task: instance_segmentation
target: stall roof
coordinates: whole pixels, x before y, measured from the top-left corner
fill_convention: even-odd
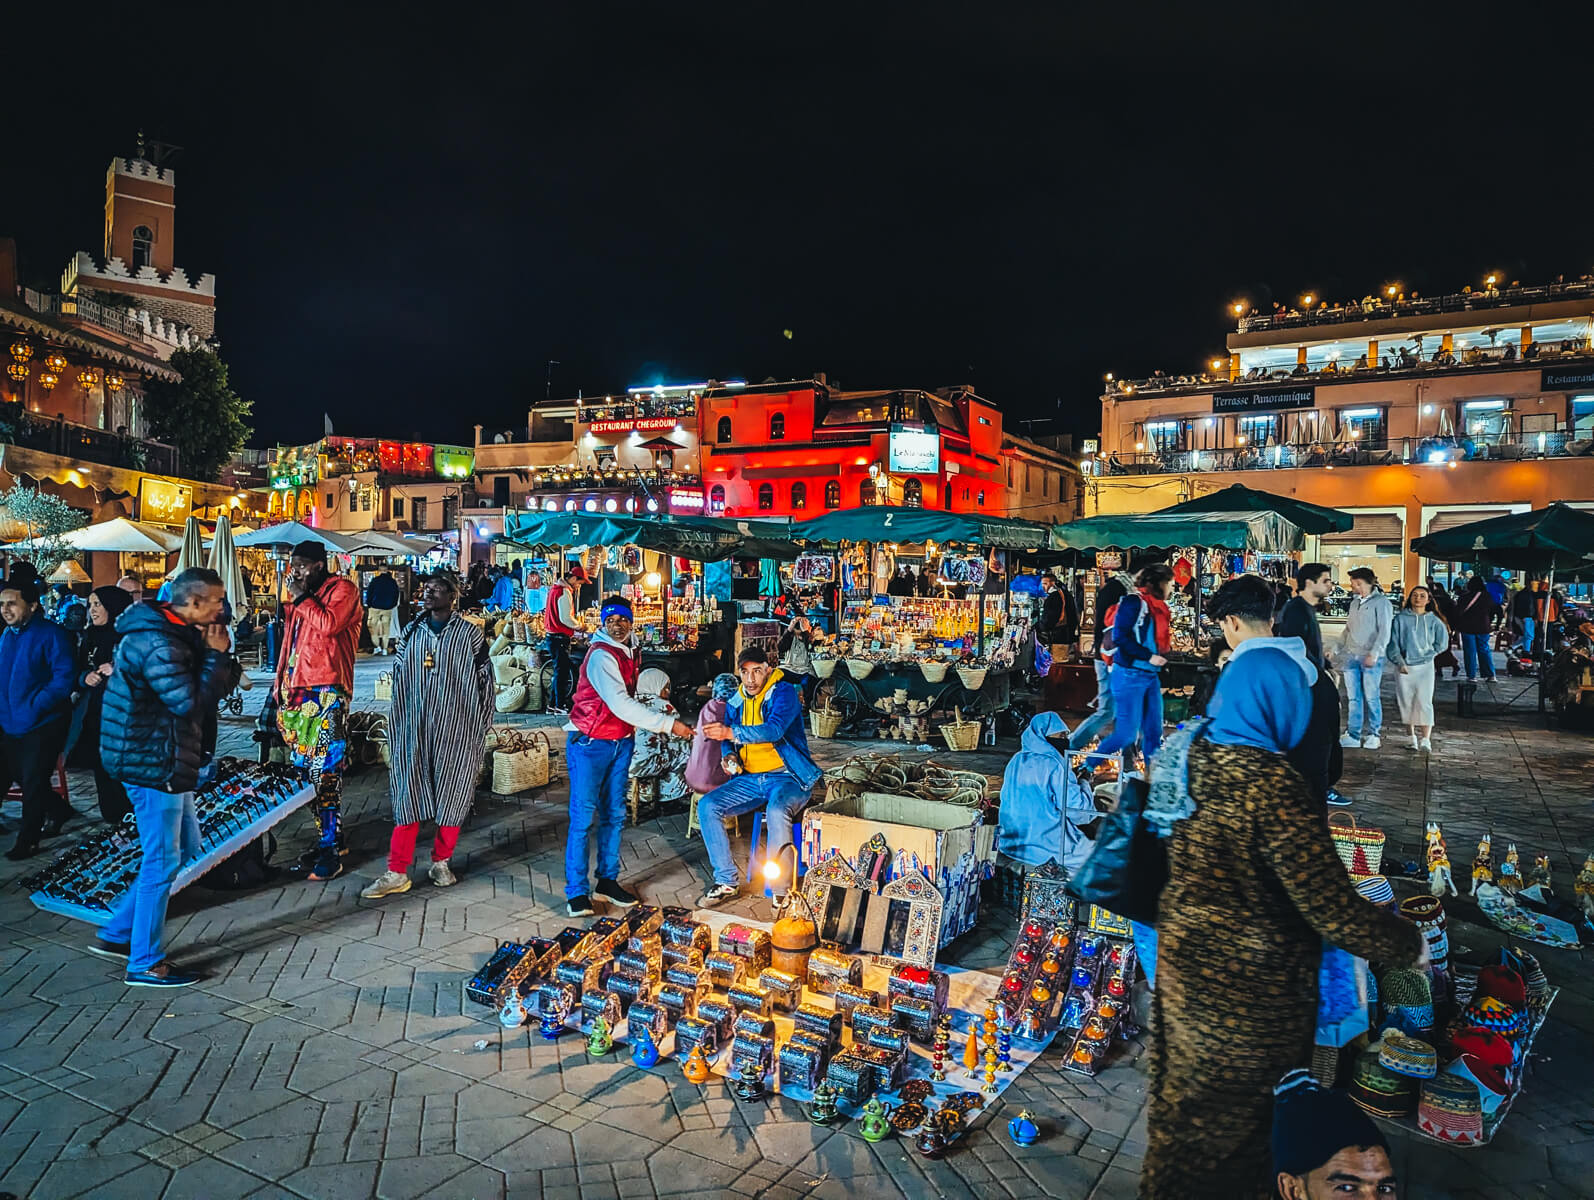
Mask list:
[[[1475,563],[1500,569],[1555,573],[1557,580],[1578,581],[1594,580],[1594,512],[1555,502],[1547,508],[1472,522],[1412,540],[1411,549],[1421,556],[1442,561]]]
[[[928,541],[959,543],[1019,549],[1042,549],[1047,546],[1048,526],[1037,523],[978,514],[892,506],[870,506],[831,512],[792,524],[791,536],[797,540],[822,543],[853,542],[890,542],[919,544]]]
[[[633,544],[644,548],[697,561],[716,561],[735,556],[794,560],[802,549],[787,538],[787,522],[729,519],[675,515],[640,516],[578,512],[551,512],[521,511],[505,515],[505,540],[525,546],[612,546]]]
[[[1123,550],[1191,547],[1279,553],[1303,549],[1304,537],[1301,528],[1272,511],[1237,512],[1154,513],[1150,514],[1098,516],[1051,528],[1051,546],[1060,550]]]
[[[1235,484],[1158,511],[1165,514],[1186,513],[1273,512],[1299,527],[1304,533],[1318,535],[1326,533],[1350,531],[1354,523],[1354,514]]]
[[[120,517],[67,532],[60,539],[75,551],[171,554],[182,550],[183,536],[164,527],[143,523]],[[21,541],[5,547],[8,552],[25,552],[39,547],[32,541]]]

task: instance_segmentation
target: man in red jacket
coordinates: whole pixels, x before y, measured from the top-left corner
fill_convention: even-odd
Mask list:
[[[341,775],[345,765],[348,712],[352,695],[355,654],[364,616],[357,587],[351,580],[328,573],[325,547],[319,542],[303,542],[292,550],[287,580],[289,595],[283,641],[273,694],[277,707],[277,724],[293,764],[307,770],[317,790],[316,809],[321,836],[308,879],[328,881],[342,873],[340,815]]]

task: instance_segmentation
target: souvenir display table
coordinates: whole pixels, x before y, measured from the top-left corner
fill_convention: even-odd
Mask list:
[[[197,790],[195,801],[201,833],[201,855],[181,868],[170,890],[175,894],[309,803],[316,793],[301,771],[281,764],[257,764],[234,758],[219,759],[217,780]],[[131,815],[123,825],[91,839],[56,860],[24,883],[35,907],[102,926],[137,875],[141,861],[138,833]]]

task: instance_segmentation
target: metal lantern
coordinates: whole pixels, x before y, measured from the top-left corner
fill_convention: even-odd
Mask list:
[[[125,385],[125,380],[120,374],[113,372],[108,372],[104,378],[106,388],[112,393],[118,393]]]
[[[32,357],[34,350],[32,346],[24,340],[20,339],[9,346],[10,353],[17,363],[25,363]]]
[[[58,375],[66,370],[68,364],[66,358],[57,351],[53,351],[44,357],[43,364],[47,370]]]
[[[39,377],[39,384],[47,391],[52,390],[59,381],[59,377],[56,373],[49,371],[43,371]]]
[[[14,380],[21,382],[25,380],[30,374],[30,368],[23,362],[18,361],[7,365],[7,374]]]
[[[78,374],[78,381],[81,387],[86,391],[93,388],[99,381],[98,373],[92,368],[83,368]]]

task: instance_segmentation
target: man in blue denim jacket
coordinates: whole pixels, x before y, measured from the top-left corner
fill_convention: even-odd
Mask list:
[[[734,745],[742,770],[729,781],[698,800],[699,823],[713,872],[713,886],[697,901],[700,907],[714,907],[737,895],[739,874],[724,826],[724,819],[765,807],[768,858],[793,841],[793,819],[823,774],[810,758],[798,690],[770,665],[765,651],[750,647],[738,657],[739,690],[727,703],[727,723],[710,723],[703,728],[704,737]]]

